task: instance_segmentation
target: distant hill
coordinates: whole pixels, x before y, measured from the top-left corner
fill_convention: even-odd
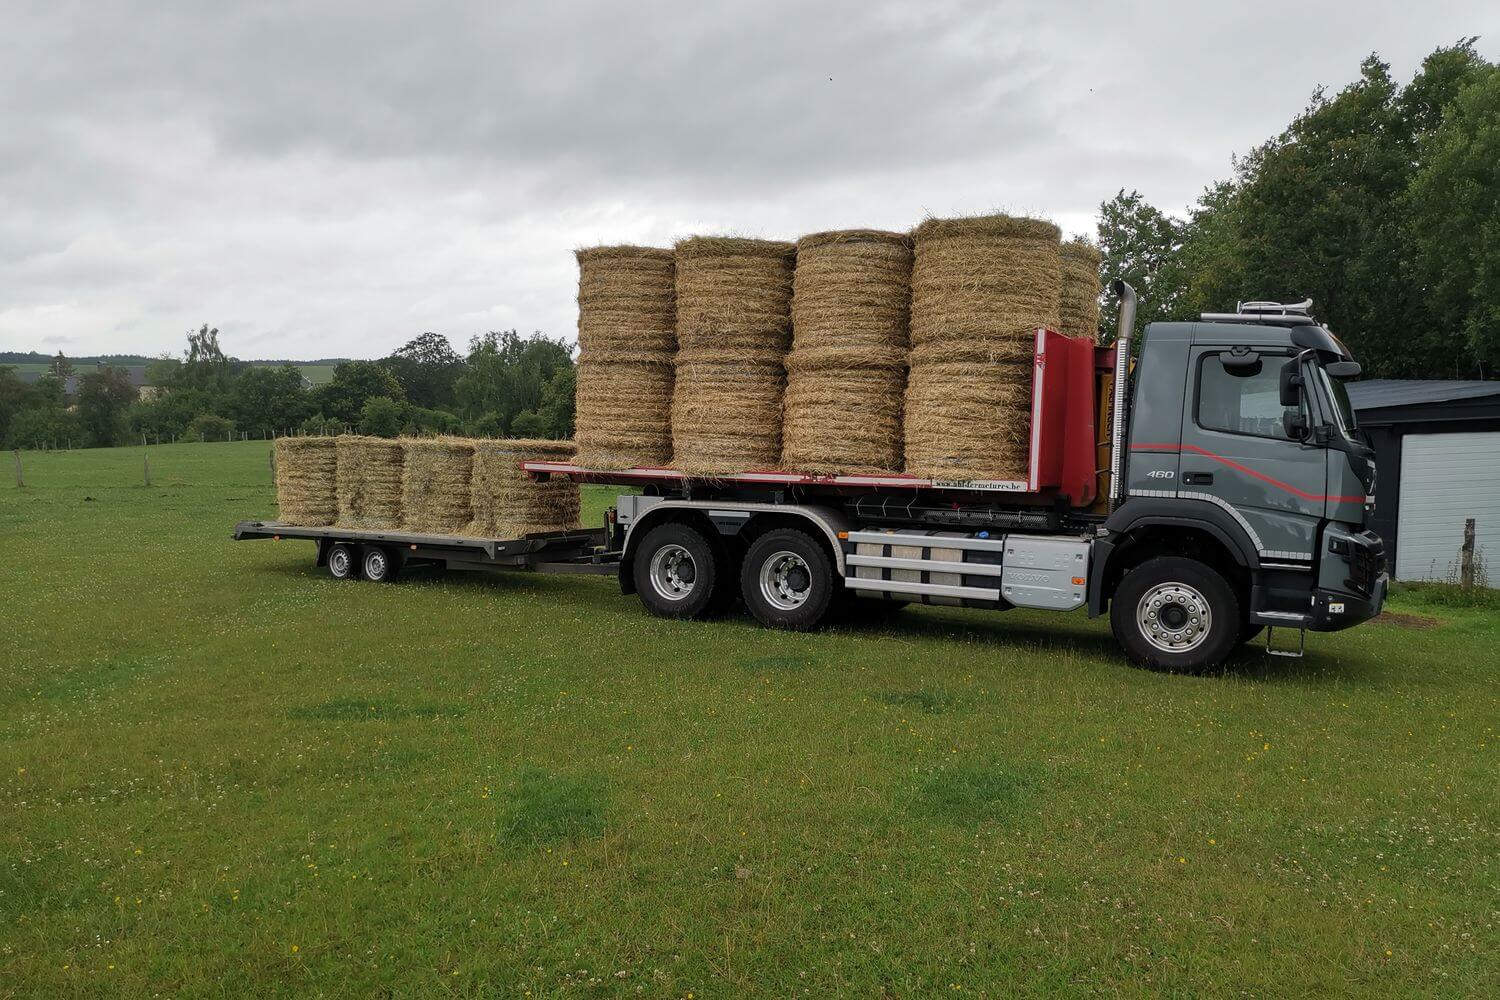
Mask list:
[[[276,366],[290,364],[298,368],[312,384],[317,385],[331,381],[334,366],[350,358],[323,358],[312,360],[278,359],[253,359],[243,362],[253,366]],[[134,355],[97,355],[91,356],[66,357],[79,375],[104,364],[130,368],[143,367],[158,359],[153,357]],[[13,365],[21,376],[36,376],[47,370],[56,356],[33,351],[24,352],[0,351],[0,365]]]

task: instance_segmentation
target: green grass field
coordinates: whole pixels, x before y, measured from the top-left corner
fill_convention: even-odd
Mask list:
[[[743,616],[706,624],[655,621],[606,578],[410,574],[399,586],[335,582],[314,568],[308,542],[230,542],[234,520],[274,514],[265,442],[152,447],[153,487],[141,485],[141,448],[24,455],[28,487],[0,490],[0,996],[307,995],[778,997],[1070,994],[1494,996],[1497,991],[1497,679],[1500,612],[1443,606],[1418,593],[1392,602],[1405,618],[1310,640],[1301,662],[1242,653],[1221,677],[1166,677],[1125,666],[1103,624],[1082,617],[908,609],[888,622],[806,635],[765,632]],[[591,519],[609,500],[600,488],[587,497]]]

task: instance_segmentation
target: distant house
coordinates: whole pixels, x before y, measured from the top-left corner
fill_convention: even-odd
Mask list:
[[[1359,424],[1369,436],[1376,452],[1376,501],[1371,527],[1383,538],[1396,580],[1446,580],[1455,576],[1466,518],[1475,520],[1476,549],[1487,570],[1490,586],[1500,588],[1500,381],[1398,380],[1369,380],[1351,383],[1347,389]]]
[[[121,367],[126,373],[131,384],[136,387],[142,400],[152,399],[163,391],[163,387],[149,384],[147,380],[147,365],[126,365]],[[69,398],[77,396],[80,374],[65,376],[63,383],[64,396]],[[27,383],[34,383],[49,374],[45,371],[26,371],[19,373],[20,380]]]

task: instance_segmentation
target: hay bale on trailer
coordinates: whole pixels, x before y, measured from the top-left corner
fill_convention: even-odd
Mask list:
[[[1083,338],[1096,342],[1099,333],[1101,284],[1099,272],[1102,256],[1097,248],[1084,240],[1073,240],[1061,245],[1060,302],[1058,331],[1066,336]]]
[[[904,416],[906,469],[913,474],[940,479],[1025,479],[1028,466],[1031,376],[1035,329],[1059,326],[1061,256],[1058,227],[1040,220],[998,215],[924,222],[914,230],[911,321],[912,350]]]
[[[815,233],[798,241],[792,303],[793,347],[785,362],[788,380],[784,400],[782,467],[794,471],[818,474],[888,473],[902,469],[902,413],[909,339],[908,329],[912,251],[910,238],[902,234],[867,230]]]
[[[402,496],[402,525],[406,530],[421,533],[454,535],[462,533],[472,518],[470,494],[475,442],[467,439],[448,437],[401,439],[403,455]]]
[[[519,466],[522,461],[568,461],[575,457],[575,445],[571,441],[509,439],[475,441],[470,504],[473,516],[464,533],[476,537],[515,538],[534,533],[574,528],[579,525],[581,501],[578,484],[568,479],[555,478],[545,482],[535,482]]]
[[[277,502],[280,520],[288,524],[310,527],[332,526],[337,516],[337,500],[335,490],[336,446],[334,437],[315,437],[284,437],[277,439],[275,445]]]
[[[670,415],[676,347],[674,251],[667,249],[630,246],[605,246],[576,251],[580,271],[578,332],[581,351],[577,369],[575,435],[578,463],[604,469],[669,465],[672,456]]]
[[[674,466],[689,475],[707,477],[751,470],[776,468],[780,461],[783,390],[787,379],[780,355],[750,354],[725,357],[711,350],[696,349],[679,351],[672,417],[674,430]]]
[[[341,435],[336,440],[336,457],[335,489],[338,509],[336,524],[341,527],[375,530],[400,528],[402,521],[404,450],[400,441],[384,438],[356,435]]]
[[[575,431],[579,464],[601,469],[670,466],[672,455],[671,411],[676,369],[670,356],[664,361],[595,360],[590,354],[579,358],[576,370]]]
[[[785,382],[783,359],[791,340],[791,299],[795,245],[788,243],[724,237],[694,237],[675,245],[678,350],[671,418],[674,466],[691,475],[709,476],[777,466],[781,456],[782,398]]]

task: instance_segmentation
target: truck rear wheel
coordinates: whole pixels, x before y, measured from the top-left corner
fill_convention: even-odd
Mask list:
[[[1174,672],[1195,673],[1221,664],[1238,643],[1241,626],[1240,606],[1232,587],[1217,571],[1193,559],[1173,556],[1152,558],[1126,573],[1111,600],[1111,623],[1114,636],[1133,661],[1144,666]]]
[[[327,568],[332,577],[339,580],[353,579],[357,577],[359,563],[356,551],[353,546],[341,542],[335,544],[329,549],[326,561]]]
[[[716,550],[697,529],[682,523],[666,523],[651,529],[634,556],[633,571],[636,590],[647,610],[660,617],[679,619],[704,617],[716,609],[715,594],[722,568]]]
[[[821,623],[832,602],[836,580],[831,560],[823,546],[805,532],[793,529],[774,529],[755,540],[747,551],[741,571],[741,591],[747,607],[756,619],[766,626],[799,631],[811,630]]]

